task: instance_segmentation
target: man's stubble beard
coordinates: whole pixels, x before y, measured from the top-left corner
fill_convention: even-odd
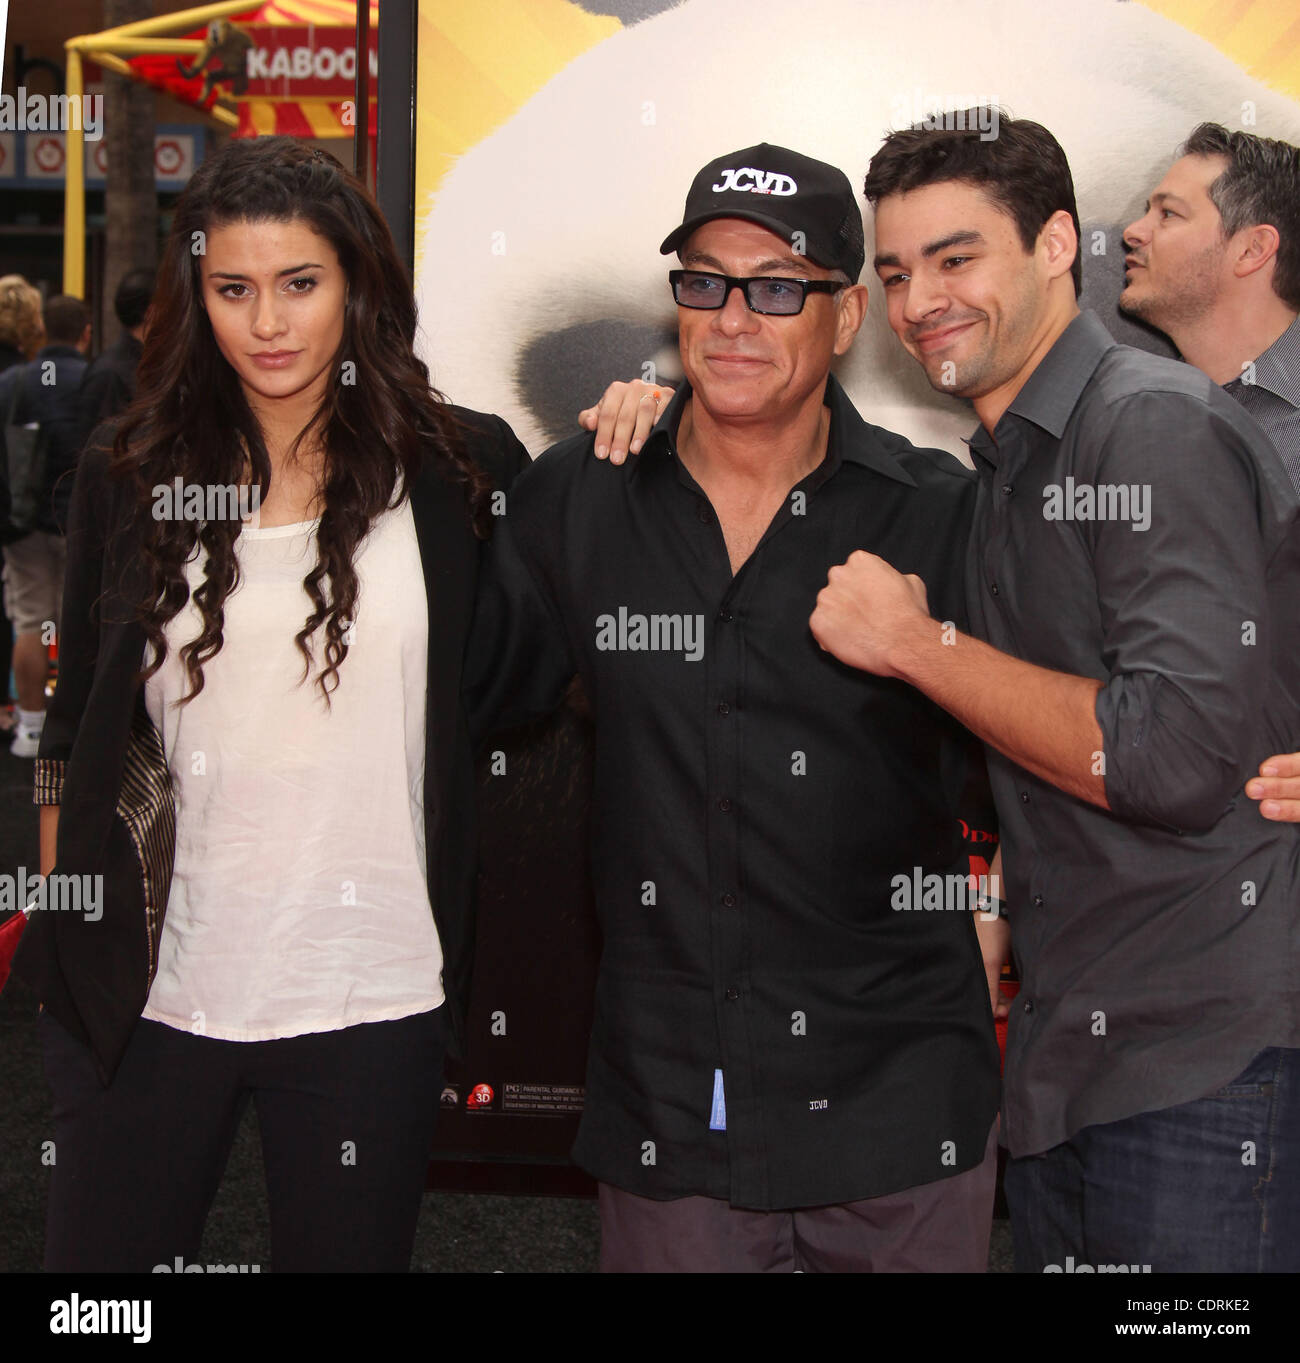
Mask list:
[[[1159,329],[1173,337],[1173,331],[1203,318],[1217,300],[1219,285],[1218,275],[1224,247],[1212,244],[1191,259],[1177,287],[1130,296],[1128,286],[1120,295],[1118,305],[1121,311]],[[1149,276],[1149,267],[1141,271]]]
[[[1016,375],[1028,350],[1027,339],[1032,334],[1039,312],[1038,301],[1033,289],[1021,293],[1015,309],[1003,312],[1001,333],[996,344],[990,332],[988,314],[982,314],[976,325],[984,324],[983,343],[978,351],[962,361],[954,361],[956,369],[951,383],[943,383],[943,361],[939,361],[934,374],[927,367],[926,376],[935,390],[950,396],[973,399],[994,391]]]

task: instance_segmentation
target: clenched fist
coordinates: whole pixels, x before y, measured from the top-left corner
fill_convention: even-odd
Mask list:
[[[879,556],[860,550],[853,553],[845,563],[830,569],[827,586],[819,593],[809,627],[820,646],[850,666],[882,676],[897,676],[890,656],[907,633],[929,617],[926,587],[920,576],[901,574]]]

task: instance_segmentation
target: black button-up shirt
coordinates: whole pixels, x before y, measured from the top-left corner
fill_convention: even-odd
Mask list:
[[[956,460],[864,423],[834,379],[829,380],[830,439],[825,461],[795,487],[750,557],[733,578],[721,526],[709,500],[676,455],[675,430],[689,390],[685,384],[637,457],[621,468],[594,459],[589,434],[556,445],[516,482],[492,543],[468,676],[482,678],[474,709],[515,719],[548,708],[574,670],[582,675],[596,721],[592,859],[604,943],[576,1161],[603,1181],[658,1199],[703,1193],[758,1210],[841,1203],[939,1180],[979,1163],[997,1107],[998,1057],[972,916],[965,899],[948,911],[927,877],[966,875],[958,807],[969,759],[981,757],[959,726],[912,687],[847,668],[817,646],[808,623],[829,568],[862,547],[925,579],[935,615],[962,624],[962,570],[976,480]]]
[[[1259,427],[1200,371],[1116,344],[1094,315],[1084,312],[1059,338],[989,436],[981,427],[971,442],[981,480],[967,576],[973,632],[999,649],[1037,665],[1102,681],[1095,712],[1103,737],[1106,811],[1064,793],[989,750],[1021,993],[1012,1006],[1006,1057],[1003,1138],[1016,1156],[1048,1149],[1084,1127],[1203,1097],[1238,1074],[1263,1046],[1297,1046],[1300,826],[1266,822],[1241,788],[1265,756],[1294,748],[1300,733],[1300,542],[1295,491]]]
[[[1243,374],[1224,385],[1224,390],[1246,409],[1271,438],[1281,457],[1294,487],[1300,492],[1300,318],[1296,319],[1282,334]]]

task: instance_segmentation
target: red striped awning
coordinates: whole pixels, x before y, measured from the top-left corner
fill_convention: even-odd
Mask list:
[[[314,139],[352,138],[355,125],[355,0],[269,0],[242,13],[213,21],[185,35],[205,44],[193,60],[171,55],[140,55],[128,62],[143,81],[183,101],[208,110],[218,103],[238,113],[236,136],[247,137],[274,133]],[[377,77],[378,0],[370,0],[369,58],[372,81]],[[375,100],[370,99],[370,136],[375,133]]]

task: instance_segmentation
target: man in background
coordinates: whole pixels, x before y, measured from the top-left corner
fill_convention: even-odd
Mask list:
[[[18,719],[11,751],[15,756],[36,758],[44,720],[49,646],[60,615],[65,561],[64,522],[57,505],[61,497],[64,509],[81,448],[77,393],[84,376],[91,331],[88,311],[82,299],[56,294],[44,306],[45,344],[29,364],[12,367],[0,376],[0,409],[6,425],[38,427],[43,463],[36,526],[6,545],[3,575],[6,610],[14,626],[13,666],[18,699]]]
[[[0,374],[33,358],[44,341],[40,291],[19,275],[0,276]],[[0,733],[11,733],[15,725],[14,701],[9,690],[14,642],[12,625],[2,605],[3,596],[0,592]],[[8,523],[11,506],[7,467],[0,463],[0,573],[3,565],[3,529]]]
[[[1144,214],[1125,230],[1127,284],[1119,299],[1120,308],[1166,333],[1185,360],[1201,369],[1249,412],[1272,439],[1296,488],[1300,481],[1300,147],[1205,122],[1193,130],[1172,167],[1152,193]],[[1265,817],[1300,823],[1300,752],[1269,757],[1245,789]],[[1296,605],[1297,645],[1300,649],[1300,602]]]
[[[78,397],[78,411],[83,447],[97,425],[118,415],[134,397],[137,371],[143,348],[147,314],[155,286],[155,271],[151,269],[134,269],[122,276],[114,297],[114,310],[122,330],[121,337],[87,365]]]
[[[1202,370],[1248,411],[1273,439],[1294,485],[1300,490],[1300,239],[1300,148],[1205,122],[1193,130],[1172,167],[1150,197],[1145,214],[1124,230],[1126,282],[1119,308],[1166,333],[1187,362]]]

